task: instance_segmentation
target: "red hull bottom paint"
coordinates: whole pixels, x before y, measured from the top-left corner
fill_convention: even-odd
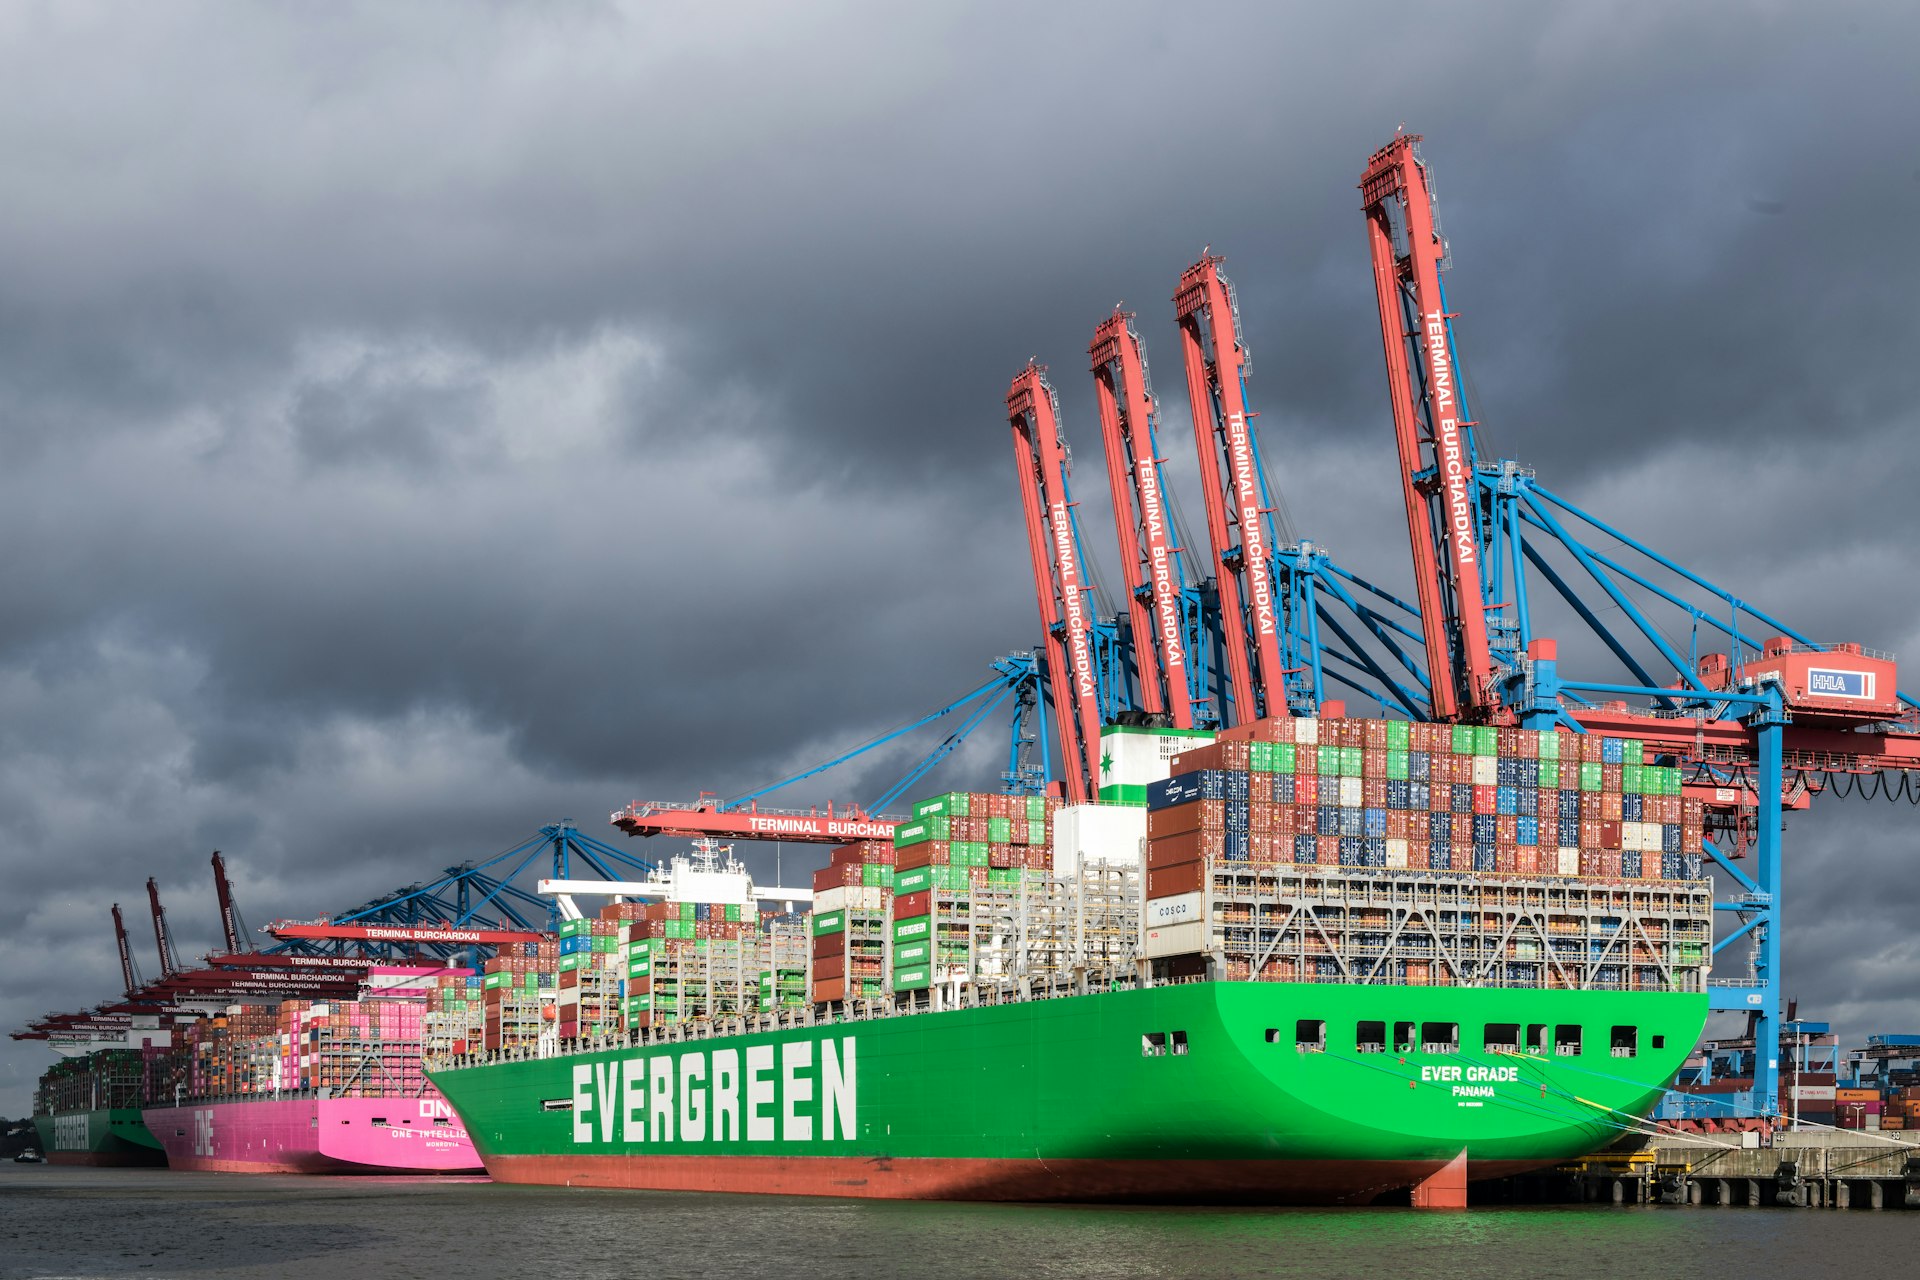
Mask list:
[[[1202,1161],[915,1159],[804,1157],[646,1157],[577,1155],[495,1155],[487,1158],[488,1172],[498,1182],[630,1189],[962,1201],[1059,1202],[1063,1201],[1288,1205],[1367,1204],[1382,1194],[1406,1189],[1445,1169],[1446,1161]],[[1516,1171],[1476,1171],[1477,1178]]]

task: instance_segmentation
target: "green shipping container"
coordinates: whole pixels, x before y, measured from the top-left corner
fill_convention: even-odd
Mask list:
[[[932,888],[934,884],[934,868],[930,866],[922,866],[898,872],[894,879],[893,887],[896,894],[901,895],[924,891]]]
[[[888,864],[869,863],[864,865],[862,871],[862,884],[868,887],[887,887],[891,884],[893,868]]]
[[[1473,726],[1474,748],[1473,754],[1483,756],[1496,756],[1498,752],[1497,728],[1491,726]]]
[[[970,816],[970,793],[952,792],[916,802],[913,807],[913,817],[918,818],[939,816],[954,817]]]
[[[1629,794],[1644,794],[1643,766],[1638,764],[1622,764],[1622,792]]]
[[[1361,747],[1341,747],[1340,752],[1340,775],[1344,777],[1361,777],[1363,773],[1364,753]]]
[[[1336,747],[1322,747],[1317,750],[1317,775],[1321,777],[1338,777],[1340,768],[1340,750]]]
[[[893,927],[893,941],[897,943],[930,939],[932,932],[932,923],[931,916],[919,916],[895,921]]]
[[[1628,764],[1639,765],[1645,763],[1644,741],[1635,739],[1623,739],[1622,744],[1622,764]]]
[[[1387,745],[1389,750],[1407,751],[1410,747],[1410,722],[1389,719],[1387,723]]]
[[[483,987],[487,989],[495,989],[508,985],[513,975],[501,972],[484,974],[483,981]]]
[[[559,958],[558,967],[559,972],[577,971],[583,967],[588,958],[587,953],[574,953]]]
[[[729,922],[739,922],[742,918],[742,909],[740,904],[728,904],[725,908],[725,919]]]
[[[563,920],[560,924],[557,935],[561,938],[568,938],[591,933],[592,920],[587,918]]]
[[[1474,753],[1474,743],[1475,739],[1473,726],[1461,725],[1454,725],[1452,731],[1452,753],[1458,755],[1470,755]]]
[[[812,932],[813,936],[844,932],[847,923],[844,910],[837,910],[832,912],[817,914],[813,917]]]
[[[893,986],[896,991],[908,991],[928,988],[931,984],[931,969],[926,966],[919,966],[908,969],[896,971],[893,981]]]
[[[691,923],[695,920],[695,904],[689,902],[679,904],[680,921]]]
[[[1026,803],[1026,817],[1029,822],[1044,822],[1047,817],[1047,808],[1045,796],[1028,796]]]
[[[1011,839],[1011,820],[1006,818],[988,818],[988,838],[990,843],[1008,843]]]
[[[1249,767],[1250,772],[1263,773],[1273,773],[1272,748],[1275,744],[1259,741],[1250,744]]]
[[[651,970],[651,958],[628,962],[627,976],[630,980],[650,976]]]
[[[1557,789],[1560,784],[1561,768],[1559,760],[1541,759],[1538,763],[1538,787],[1542,789]]]
[[[1580,767],[1579,789],[1584,792],[1597,792],[1601,790],[1602,784],[1602,765],[1597,763],[1589,763],[1583,762]]]
[[[1409,776],[1409,751],[1402,749],[1389,748],[1386,756],[1387,776],[1389,780],[1406,780]]]
[[[929,964],[932,958],[932,943],[923,941],[903,944],[894,949],[894,966],[896,970],[918,964]]]
[[[1296,772],[1297,750],[1296,745],[1292,743],[1273,743],[1273,772],[1280,774],[1292,774]]]
[[[1537,757],[1542,761],[1560,759],[1560,744],[1559,735],[1555,730],[1536,731],[1537,743]]]

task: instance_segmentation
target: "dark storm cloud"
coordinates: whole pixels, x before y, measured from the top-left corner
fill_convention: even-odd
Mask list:
[[[1033,640],[1001,396],[1029,354],[1049,363],[1065,409],[1090,556],[1116,582],[1084,345],[1115,302],[1139,311],[1189,517],[1200,513],[1169,299],[1177,274],[1210,243],[1239,287],[1266,452],[1298,529],[1387,586],[1406,580],[1357,177],[1399,123],[1423,132],[1457,266],[1447,282],[1485,435],[1552,486],[1822,635],[1920,649],[1911,578],[1914,400],[1907,307],[1920,273],[1903,243],[1920,195],[1903,91],[1910,13],[1492,7],[1361,19],[1261,5],[1220,12],[1206,28],[1154,6],[665,10],[425,7],[14,9],[0,15],[0,150],[10,177],[0,230],[0,844],[8,892],[0,898],[0,1023],[102,997],[113,982],[104,911],[158,874],[190,951],[213,942],[206,851],[225,848],[254,918],[336,909],[516,842],[540,822],[570,816],[592,831],[629,798],[753,789],[931,709],[985,679],[987,659]],[[1848,910],[1832,895],[1802,898],[1790,938],[1802,999],[1891,1018],[1895,921],[1850,964],[1811,922]],[[1877,885],[1897,879],[1900,826],[1827,810],[1795,824],[1808,867],[1869,866]],[[872,798],[913,761],[904,746],[775,799]],[[979,740],[928,782],[992,782],[1005,746]],[[18,1111],[39,1060],[15,1053],[0,1064],[0,1111]]]

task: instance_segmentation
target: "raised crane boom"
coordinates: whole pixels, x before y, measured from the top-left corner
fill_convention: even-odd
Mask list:
[[[1182,340],[1183,358],[1212,548],[1216,561],[1224,645],[1234,701],[1233,721],[1240,724],[1263,716],[1289,714],[1280,641],[1280,608],[1271,561],[1273,550],[1244,383],[1247,355],[1231,285],[1219,269],[1222,258],[1208,254],[1182,274],[1174,299]]]
[[[1117,310],[1098,326],[1088,352],[1095,380],[1109,482],[1136,654],[1158,656],[1158,679],[1143,660],[1140,664],[1141,702],[1145,712],[1169,714],[1174,728],[1192,728],[1195,716],[1189,681],[1194,654],[1190,650],[1180,558],[1155,445],[1157,413],[1132,312]]]
[[[115,902],[111,909],[122,976],[124,993],[130,995],[142,986],[134,961],[120,905]]]
[[[1093,650],[1094,612],[1066,491],[1066,458],[1059,431],[1057,399],[1042,366],[1031,362],[1013,380],[1005,403],[1012,432],[1039,609],[1045,634],[1053,699],[1058,722],[1066,795],[1075,804],[1090,799],[1090,779],[1096,778],[1100,730],[1099,685]]]
[[[147,886],[161,971],[161,980],[171,979],[182,970],[167,924],[164,910],[159,897],[156,880],[150,876]]]
[[[1440,280],[1445,247],[1437,231],[1425,168],[1416,150],[1420,135],[1401,135],[1372,155],[1360,186],[1367,223],[1419,609],[1428,659],[1433,719],[1485,719],[1496,702],[1482,576],[1483,553],[1472,427],[1467,417]]]
[[[245,933],[221,854],[217,849],[212,855],[212,864],[226,950],[229,954],[252,949],[251,944],[245,937]]]

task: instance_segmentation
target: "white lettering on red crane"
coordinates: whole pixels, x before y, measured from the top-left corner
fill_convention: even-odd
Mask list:
[[[1157,468],[1150,457],[1145,463],[1136,463],[1136,474],[1143,521],[1148,536],[1150,577],[1158,620],[1164,664],[1169,679],[1184,666],[1184,649],[1167,535],[1167,530]]]
[[[1082,594],[1078,581],[1078,572],[1071,527],[1065,502],[1056,501],[1051,504],[1050,514],[1055,544],[1056,566],[1059,577],[1075,685],[1080,698],[1089,698],[1095,695],[1095,681],[1091,663],[1087,621]]]
[[[1244,569],[1252,590],[1256,632],[1262,636],[1275,634],[1276,624],[1271,578],[1266,567],[1267,554],[1248,423],[1243,412],[1228,414],[1227,425],[1228,446],[1239,517]]]
[[[1443,314],[1435,311],[1425,314],[1426,344],[1429,366],[1429,390],[1437,436],[1437,466],[1445,491],[1446,527],[1457,566],[1474,565],[1477,553],[1469,491],[1470,476],[1461,435]]]

